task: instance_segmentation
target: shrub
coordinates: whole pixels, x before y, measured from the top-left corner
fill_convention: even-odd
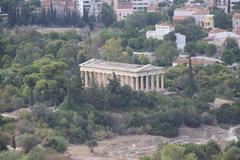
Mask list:
[[[240,110],[239,106],[233,106],[225,105],[215,111],[216,117],[217,120],[220,125],[220,123],[231,124],[238,124],[240,121]]]
[[[18,137],[17,138],[17,142],[18,146],[20,146],[24,148],[25,152],[28,152],[32,149],[38,144],[40,143],[40,141],[39,137],[37,137],[31,134],[25,134],[27,133],[23,134]]]
[[[0,102],[0,113],[6,112],[10,112],[15,110],[18,108],[14,105],[10,104],[1,104]]]
[[[167,123],[161,123],[156,126],[152,126],[152,128],[149,133],[153,135],[158,135],[166,137],[174,137],[178,136],[179,130],[178,128],[171,125]]]
[[[135,113],[130,113],[127,118],[129,126],[132,127],[141,127],[145,126],[147,121],[147,117],[146,114],[145,114],[142,112],[133,112]]]
[[[185,113],[184,114],[184,123],[189,127],[195,128],[200,126],[202,122],[201,117],[197,110],[193,107],[188,107]]]
[[[57,154],[56,151],[53,150],[48,148],[48,149],[36,147],[37,148],[32,149],[28,154],[27,156],[27,160],[64,160],[63,156]]]
[[[67,142],[64,138],[59,136],[54,136],[56,137],[48,137],[44,140],[43,145],[45,147],[51,148],[55,150],[60,153],[62,153],[66,150],[68,146]]]
[[[3,160],[20,160],[22,156],[18,153],[14,151],[2,151],[4,152],[0,152],[0,159]]]
[[[109,113],[95,112],[95,123],[99,125],[101,125],[107,127],[113,127],[115,123],[113,116]]]
[[[0,132],[0,151],[7,150],[7,145],[8,145],[10,140],[10,136],[7,134],[1,131]]]
[[[214,116],[209,114],[208,112],[204,112],[202,115],[202,122],[205,124],[209,125],[213,125],[215,121],[215,117]]]

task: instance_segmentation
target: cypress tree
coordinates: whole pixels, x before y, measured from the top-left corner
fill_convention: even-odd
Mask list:
[[[16,142],[14,134],[12,137],[11,147],[14,149],[16,149]]]

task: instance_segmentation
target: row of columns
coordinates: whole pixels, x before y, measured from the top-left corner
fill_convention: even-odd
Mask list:
[[[135,76],[117,75],[120,81],[121,86],[128,85],[134,90],[139,90],[146,91],[155,90],[157,91],[164,90],[164,75],[162,74],[153,74],[149,75]],[[98,72],[82,71],[81,72],[81,77],[84,79],[85,87],[89,87],[92,82],[94,81],[98,83],[100,85],[106,86],[108,82],[109,79],[113,78],[113,74],[102,73]]]

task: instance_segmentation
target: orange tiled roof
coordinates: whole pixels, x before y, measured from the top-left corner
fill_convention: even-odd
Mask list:
[[[132,5],[133,6],[131,2],[128,2],[124,3],[119,3],[118,8],[119,9],[132,9]]]
[[[187,16],[173,16],[173,21],[178,22],[182,22],[188,18],[190,17]]]
[[[226,30],[218,28],[213,28],[212,31],[211,29],[209,33],[215,33],[226,32]]]
[[[74,0],[43,0],[41,4],[43,8],[50,8],[52,2],[53,8],[55,5],[64,7],[69,8],[75,8],[76,3],[75,2]]]
[[[207,8],[201,8],[197,10],[194,14],[195,15],[202,15],[209,14],[209,9]]]

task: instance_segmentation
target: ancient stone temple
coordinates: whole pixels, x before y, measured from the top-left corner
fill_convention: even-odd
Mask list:
[[[163,91],[164,89],[164,68],[151,65],[152,64],[144,65],[132,64],[113,62],[106,61],[98,59],[91,59],[79,65],[80,69],[81,77],[83,77],[85,87],[89,87],[92,82],[94,81],[98,83],[100,85],[106,86],[108,84],[108,80],[112,78],[114,73],[118,78],[119,79],[122,86],[125,85],[129,85],[133,90],[152,91]]]

